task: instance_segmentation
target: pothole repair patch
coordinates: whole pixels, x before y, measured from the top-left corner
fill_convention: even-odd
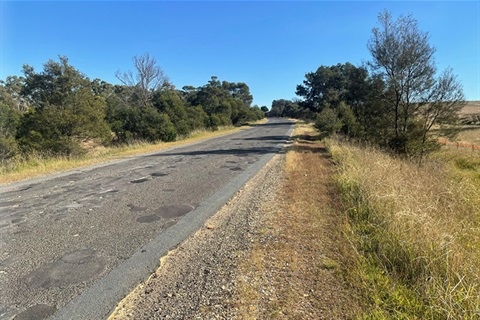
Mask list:
[[[53,315],[56,311],[57,310],[55,307],[43,304],[37,304],[16,315],[14,318],[16,320],[25,320],[42,319],[46,319]]]
[[[174,218],[182,216],[186,214],[194,209],[194,207],[189,205],[170,205],[168,206],[164,206],[159,208],[155,210],[155,213],[160,216],[167,219]]]
[[[163,177],[168,175],[168,173],[160,172],[155,172],[150,175],[153,177]]]
[[[32,272],[26,279],[30,287],[37,288],[46,288],[67,286],[89,280],[98,276],[104,272],[107,264],[106,259],[100,256],[93,249],[81,249],[66,254],[56,261],[46,265]]]
[[[134,180],[130,181],[130,183],[134,184],[143,183],[149,180],[148,178],[144,177],[142,178],[141,178]]]
[[[189,205],[171,205],[167,206],[163,206],[156,209],[154,214],[146,215],[138,217],[136,221],[140,223],[150,223],[158,221],[162,219],[171,219],[183,216],[194,209],[194,207]]]
[[[161,219],[160,217],[155,214],[151,214],[153,215],[148,215],[142,216],[136,219],[137,222],[142,223],[149,223],[157,221]]]

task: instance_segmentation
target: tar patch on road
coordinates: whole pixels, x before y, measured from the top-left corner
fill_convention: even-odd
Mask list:
[[[141,178],[130,181],[130,183],[136,184],[145,182],[149,180],[148,178],[144,177],[142,178]]]
[[[159,208],[155,210],[156,214],[166,219],[175,218],[182,216],[186,214],[194,209],[194,207],[189,205],[171,205],[167,206],[164,206]]]
[[[157,221],[161,219],[158,215],[154,214],[150,215],[148,215],[142,216],[136,219],[137,222],[142,223],[149,223]]]
[[[66,254],[56,261],[46,265],[32,272],[26,279],[27,284],[32,288],[44,288],[68,286],[74,284],[87,281],[102,274],[106,269],[106,259],[100,256],[92,249],[81,249]]]
[[[137,218],[136,221],[140,223],[150,223],[158,221],[162,219],[174,219],[183,216],[194,209],[194,207],[189,205],[170,205],[166,206],[163,206],[156,209],[154,214],[146,215]],[[129,206],[132,211],[141,211],[139,210],[135,210],[131,207],[135,206]],[[139,208],[138,206],[134,208]]]
[[[44,319],[48,318],[53,315],[56,311],[57,310],[55,307],[43,304],[37,304],[27,309],[14,317],[15,320],[25,320]]]
[[[150,175],[153,177],[161,177],[169,175],[167,173],[159,172],[155,172]]]

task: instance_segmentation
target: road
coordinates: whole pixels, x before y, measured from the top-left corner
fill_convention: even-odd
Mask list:
[[[252,176],[272,157],[287,140],[292,130],[292,124],[285,120],[271,119],[268,123],[232,134],[181,147],[52,176],[0,187],[0,244],[1,248],[0,267],[0,319],[42,319],[52,317],[56,319],[91,319],[104,318],[121,298],[159,266],[158,259],[200,227],[207,218],[213,214]]]

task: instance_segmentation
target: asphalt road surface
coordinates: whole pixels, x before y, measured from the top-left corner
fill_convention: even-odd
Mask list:
[[[293,129],[292,123],[285,120],[271,119],[268,123],[232,134],[181,147],[52,176],[0,187],[0,319],[104,319],[113,309],[119,300],[158,267],[158,259],[200,227],[208,217],[215,213],[231,196],[273,156],[288,139]]]

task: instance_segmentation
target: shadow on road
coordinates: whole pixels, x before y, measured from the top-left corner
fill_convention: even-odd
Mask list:
[[[279,147],[260,147],[262,148],[257,148],[239,149],[241,148],[224,149],[202,150],[196,151],[176,152],[160,153],[144,156],[147,157],[159,157],[180,156],[189,156],[212,155],[232,155],[243,156],[241,155],[247,156],[253,154],[262,154],[275,153],[279,151]]]
[[[227,155],[246,156],[254,154],[260,154],[260,155],[279,152],[282,148],[278,145],[282,143],[287,143],[293,139],[287,135],[274,135],[272,136],[265,136],[250,138],[234,138],[230,140],[232,146],[239,146],[241,141],[262,141],[263,144],[270,144],[274,146],[269,146],[244,148],[234,147],[230,148],[228,147],[229,143],[223,144],[223,148],[208,150],[185,151],[185,152],[180,151],[178,152],[173,151],[168,153],[168,151],[144,156],[147,157],[158,157],[181,156],[189,156],[212,155]],[[276,123],[271,125],[277,126],[280,124]],[[285,125],[291,125],[291,123],[285,123]],[[262,125],[268,125],[267,123]]]
[[[261,141],[267,141],[271,140],[273,144],[274,143],[278,143],[280,141],[285,141],[289,139],[289,136],[284,135],[281,135],[277,136],[266,136],[251,138],[235,138],[231,140],[238,141],[244,140],[247,141],[252,141],[256,140]]]

